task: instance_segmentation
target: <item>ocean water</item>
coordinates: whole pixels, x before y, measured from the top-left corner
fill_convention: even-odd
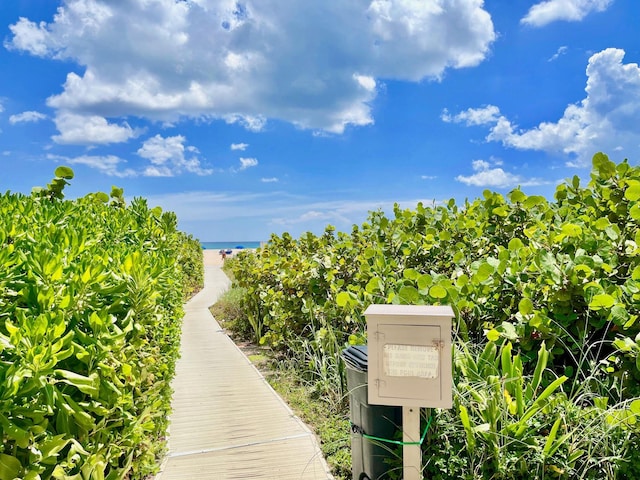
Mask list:
[[[235,242],[232,241],[228,242],[201,242],[202,248],[205,249],[219,250],[222,249],[234,249],[240,246],[251,249],[259,248],[262,242],[258,241],[251,241],[241,242],[243,241]]]

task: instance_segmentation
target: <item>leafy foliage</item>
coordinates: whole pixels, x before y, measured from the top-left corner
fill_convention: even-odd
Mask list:
[[[197,242],[177,230],[175,214],[148,208],[145,199],[135,198],[128,207],[118,201],[108,206],[103,194],[92,194],[74,201],[62,201],[62,188],[74,173],[67,167],[59,167],[53,182],[45,189],[35,189],[32,197],[8,193],[0,196],[0,314],[0,460],[0,479],[104,479],[143,478],[156,469],[157,457],[163,453],[171,391],[169,386],[178,352],[183,297],[203,280],[195,250]]]
[[[518,365],[513,382],[525,382],[537,376],[529,394],[537,394],[565,378],[557,391],[576,412],[575,428],[582,428],[590,421],[584,408],[595,408],[596,398],[603,398],[614,408],[636,417],[626,405],[640,394],[640,325],[637,320],[640,292],[640,169],[625,161],[617,165],[600,152],[594,156],[590,183],[583,187],[577,177],[557,186],[554,202],[516,189],[505,196],[485,190],[483,197],[459,206],[453,201],[428,207],[418,204],[415,210],[395,208],[393,219],[372,211],[367,222],[346,234],[329,227],[321,237],[307,234],[296,240],[289,235],[275,236],[255,254],[241,255],[232,266],[236,285],[245,289],[242,305],[250,328],[259,340],[306,366],[308,375],[329,391],[344,390],[340,353],[344,345],[364,342],[364,310],[371,303],[450,304],[456,313],[456,338],[459,345],[477,345],[469,355],[478,357],[486,345],[510,346]],[[482,384],[483,395],[502,399],[495,409],[502,414],[514,404],[503,400],[504,370],[493,373],[498,383]],[[576,468],[568,459],[564,463],[554,460],[566,450],[549,445],[543,465],[556,465],[564,473]],[[534,438],[545,431],[568,429],[566,421],[554,416],[550,424],[535,431]],[[625,422],[613,421],[623,445],[636,441],[626,435]],[[527,402],[510,394],[520,415]],[[470,424],[477,408],[464,404]],[[545,367],[538,371],[540,351],[545,351]],[[531,428],[536,419],[528,418],[524,429]],[[615,454],[607,465],[620,465]],[[495,434],[504,439],[502,426]],[[467,380],[460,376],[459,390]],[[458,444],[469,445],[470,437]],[[614,418],[608,413],[597,418]]]

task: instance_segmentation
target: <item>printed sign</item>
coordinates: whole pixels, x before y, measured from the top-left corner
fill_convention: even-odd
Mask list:
[[[440,348],[433,346],[402,345],[396,344],[385,344],[383,348],[383,367],[385,375],[396,377],[417,377],[431,379],[438,377]]]

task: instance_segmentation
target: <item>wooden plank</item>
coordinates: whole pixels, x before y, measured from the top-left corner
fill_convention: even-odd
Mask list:
[[[186,305],[181,344],[181,356],[176,367],[176,376],[172,385],[174,392],[169,433],[169,451],[157,480],[200,479],[279,479],[316,480],[332,478],[314,435],[294,414],[220,327],[207,309],[228,286],[229,281],[218,266],[205,266],[205,288]]]

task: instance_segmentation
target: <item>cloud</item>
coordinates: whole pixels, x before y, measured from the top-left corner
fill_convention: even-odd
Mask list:
[[[231,150],[233,151],[237,151],[237,150],[241,151],[245,151],[248,147],[249,145],[245,143],[232,143],[230,147]]]
[[[53,41],[48,31],[46,22],[41,22],[38,24],[20,16],[18,23],[9,26],[14,38],[10,41],[5,40],[4,44],[5,48],[26,51],[33,55],[43,57],[53,53]]]
[[[505,188],[519,186],[531,186],[547,184],[549,182],[536,178],[527,179],[520,176],[505,171],[497,165],[502,165],[502,161],[494,161],[490,162],[483,160],[474,160],[472,163],[472,168],[475,173],[469,176],[458,175],[455,179],[459,182],[472,186],[482,187]]]
[[[531,7],[526,16],[521,19],[521,23],[530,25],[534,27],[541,27],[556,21],[580,21],[593,12],[601,12],[605,10],[612,4],[613,0],[547,0],[536,4]]]
[[[113,155],[95,156],[85,155],[77,157],[67,157],[52,155],[48,155],[47,158],[61,162],[76,165],[84,165],[97,170],[108,176],[124,178],[125,177],[134,177],[138,175],[138,173],[132,169],[128,168],[121,170],[120,166],[128,161]]]
[[[568,50],[568,47],[566,46],[560,46],[554,55],[548,59],[548,62],[551,62],[556,60],[562,55],[566,54]]]
[[[51,21],[36,23],[24,17],[9,27],[12,35],[4,44],[7,48],[42,57],[75,62],[82,73],[69,72],[61,92],[48,98],[49,107],[90,118],[120,119],[136,117],[172,123],[184,118],[220,119],[256,131],[264,129],[267,119],[283,120],[303,129],[342,133],[346,127],[373,124],[372,103],[379,89],[379,78],[416,82],[428,79],[441,79],[447,70],[476,66],[485,59],[496,36],[491,18],[480,0],[442,0],[434,3],[411,0],[344,0],[337,2],[302,2],[294,0],[147,1],[63,0]]]
[[[638,157],[640,153],[640,131],[636,128],[640,123],[640,69],[636,63],[623,64],[625,52],[619,49],[609,48],[593,55],[589,60],[587,68],[586,98],[578,104],[571,104],[567,106],[562,117],[557,122],[543,122],[531,129],[520,129],[503,115],[497,106],[490,105],[476,109],[472,108],[454,115],[444,112],[441,118],[447,122],[463,123],[469,126],[483,125],[491,128],[485,140],[501,142],[504,146],[524,150],[536,150],[569,156],[568,165],[589,165],[592,155],[598,151],[611,152],[621,152],[628,157]]]
[[[431,175],[421,175],[421,179],[424,180],[433,180],[437,178],[437,176]]]
[[[41,120],[48,118],[46,115],[35,111],[26,111],[19,114],[12,115],[9,117],[9,121],[11,124],[24,123],[37,122]]]
[[[261,178],[261,182],[266,183],[275,183],[279,182],[279,179],[275,177],[272,177],[268,178]]]
[[[124,142],[139,135],[139,132],[131,128],[126,122],[119,125],[108,122],[106,118],[96,115],[85,115],[77,114],[65,111],[59,111],[55,118],[55,123],[60,135],[55,135],[51,138],[57,143],[62,144],[76,144],[85,145],[119,143]]]
[[[348,218],[335,211],[321,211],[311,210],[301,214],[296,217],[281,217],[272,219],[271,224],[289,227],[298,224],[303,224],[313,222],[331,223],[336,222],[340,224],[348,224],[349,220]]]
[[[144,172],[144,176],[155,176],[170,177],[180,174],[184,171],[202,176],[213,174],[213,169],[204,169],[201,165],[200,160],[194,155],[198,153],[197,148],[190,146],[185,146],[186,138],[181,135],[166,137],[157,135],[146,140],[136,153],[140,156],[150,161],[151,165],[147,166]],[[187,153],[195,154],[188,158]]]
[[[498,107],[491,105],[489,105],[482,108],[471,108],[455,115],[451,115],[446,108],[441,117],[443,121],[448,122],[460,123],[461,122],[465,123],[469,126],[482,125],[495,122],[500,119],[500,111]]]
[[[258,165],[258,160],[254,158],[242,158],[241,156],[240,161],[241,165],[239,169],[241,171],[254,167]]]
[[[357,201],[341,199],[327,201],[310,198],[281,191],[274,191],[266,193],[191,191],[170,194],[147,196],[149,203],[161,205],[163,209],[175,212],[180,220],[184,222],[234,220],[250,218],[262,218],[272,225],[298,225],[304,222],[312,223],[314,219],[321,228],[326,223],[325,218],[342,219],[340,224],[347,227],[355,223],[361,223],[365,220],[367,212],[381,209],[392,214],[394,204],[398,199],[377,199]],[[419,201],[431,205],[432,201],[420,199],[407,199],[400,202],[402,208],[415,208]],[[336,195],[327,193],[324,197],[336,198]]]

